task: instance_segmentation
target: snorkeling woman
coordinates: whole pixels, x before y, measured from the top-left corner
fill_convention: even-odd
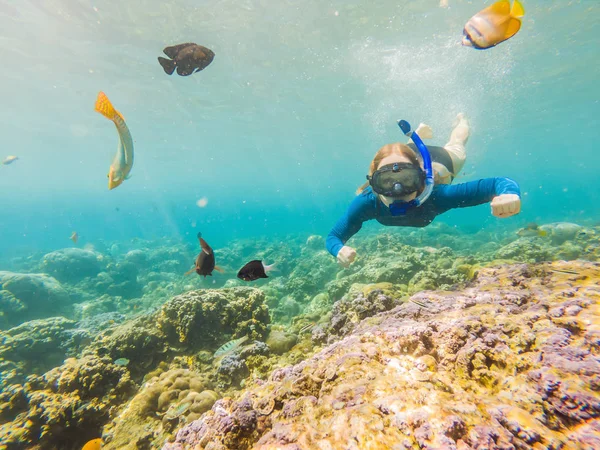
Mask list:
[[[419,135],[431,138],[431,129],[422,123],[413,133],[407,121],[399,121],[398,125],[411,140],[408,145],[400,143],[388,144],[379,149],[371,163],[367,182],[359,188],[345,215],[340,218],[328,235],[326,242],[327,249],[343,267],[348,267],[356,257],[356,250],[344,244],[361,229],[363,222],[374,219],[384,225],[393,226],[426,227],[439,215],[451,209],[474,206],[490,202],[492,214],[502,219],[520,213],[520,192],[518,184],[509,178],[488,178],[455,185],[449,184],[463,167],[466,157],[464,148],[469,136],[469,124],[463,114],[459,114],[449,141],[444,147],[425,146]]]

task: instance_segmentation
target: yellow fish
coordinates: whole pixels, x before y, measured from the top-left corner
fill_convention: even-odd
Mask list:
[[[535,223],[530,223],[524,228],[522,228],[517,231],[517,235],[524,237],[537,237],[535,236],[543,237],[547,236],[548,232],[542,229]]]
[[[101,438],[97,438],[89,441],[83,446],[82,450],[100,450],[101,448],[102,440]]]
[[[133,141],[129,130],[122,115],[113,106],[106,95],[100,91],[95,106],[95,110],[110,120],[114,122],[118,132],[120,141],[117,152],[110,167],[108,176],[109,180],[108,187],[110,191],[119,185],[128,178],[133,165]]]
[[[466,24],[463,31],[462,45],[472,47],[476,49],[488,49],[514,36],[519,30],[521,26],[521,22],[520,18],[524,16],[525,12],[523,7],[518,0],[515,0],[511,9],[510,0],[501,0],[484,9],[472,17]]]
[[[78,239],[78,233],[74,231],[71,235],[70,238],[75,244],[77,243]]]

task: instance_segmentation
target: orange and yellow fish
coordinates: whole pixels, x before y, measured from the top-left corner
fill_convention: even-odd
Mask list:
[[[476,49],[487,49],[493,47],[515,35],[519,30],[521,26],[521,22],[520,18],[524,16],[525,12],[523,7],[518,0],[515,0],[511,9],[510,0],[500,0],[476,14],[467,22],[464,28],[463,33],[462,45],[472,47]]]
[[[133,141],[129,130],[121,113],[116,110],[103,92],[99,92],[95,106],[95,110],[113,122],[117,129],[119,137],[119,144],[117,152],[110,167],[108,175],[109,180],[108,187],[110,191],[119,185],[128,178],[133,165],[134,154],[133,149]]]
[[[102,440],[101,438],[97,438],[89,441],[83,446],[82,450],[101,450]]]

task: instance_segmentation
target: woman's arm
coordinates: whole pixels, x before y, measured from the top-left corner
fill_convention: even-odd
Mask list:
[[[375,207],[371,198],[366,194],[359,194],[352,202],[345,213],[337,222],[328,235],[326,241],[326,247],[330,254],[336,257],[339,251],[350,238],[360,230],[364,221],[374,218],[374,211]]]
[[[489,178],[453,185],[437,185],[432,195],[432,200],[438,208],[443,211],[455,208],[468,207],[490,202],[494,197],[506,194],[514,194],[520,197],[520,190],[518,184],[510,178],[498,177],[496,178]]]

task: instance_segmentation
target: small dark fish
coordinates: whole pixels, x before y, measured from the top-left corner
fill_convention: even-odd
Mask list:
[[[181,76],[187,76],[200,71],[208,66],[212,62],[215,55],[213,51],[203,46],[192,43],[186,43],[168,47],[162,51],[171,59],[167,59],[159,56],[158,60],[167,75],[171,75],[177,68],[177,74]]]
[[[254,281],[260,278],[268,278],[266,272],[273,270],[275,264],[265,266],[261,260],[253,260],[248,263],[242,267],[239,271],[237,275],[238,278],[245,281]]]
[[[198,275],[207,276],[212,276],[213,269],[223,273],[223,270],[215,265],[215,260],[214,253],[212,249],[202,237],[201,233],[198,233],[197,237],[198,237],[202,250],[198,256],[195,263],[195,267],[186,273],[185,275],[188,275],[195,271]]]

